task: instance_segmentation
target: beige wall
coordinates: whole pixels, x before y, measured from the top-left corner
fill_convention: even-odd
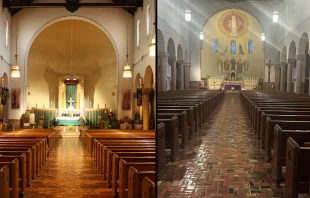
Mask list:
[[[246,56],[248,59],[250,64],[248,76],[259,76],[262,80],[264,77],[264,59],[263,44],[260,38],[261,34],[263,31],[259,22],[251,15],[244,11],[240,10],[233,9],[229,9],[220,12],[214,15],[206,24],[203,30],[204,34],[204,40],[202,44],[201,57],[201,77],[206,77],[209,75],[217,75],[216,70],[217,60],[219,55],[223,61],[227,57],[229,61],[233,55],[237,61],[240,56],[243,61]],[[238,37],[234,36],[228,36],[223,33],[219,28],[218,24],[220,19],[222,15],[230,11],[239,12],[244,15],[247,19],[249,23],[249,28],[247,32],[243,35]],[[237,50],[235,54],[230,54],[230,46],[231,40],[235,40],[237,45]],[[254,43],[254,54],[248,54],[248,40],[251,38]],[[213,42],[216,37],[219,41],[218,53],[213,53]],[[238,45],[240,42],[242,45],[243,51],[246,55],[239,55],[239,50]],[[226,42],[228,46],[227,55],[223,57],[221,54],[226,46]]]

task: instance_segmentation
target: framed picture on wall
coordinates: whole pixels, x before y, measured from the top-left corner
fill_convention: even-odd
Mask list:
[[[20,93],[21,89],[19,88],[12,88],[11,91],[11,108],[12,110],[16,110],[20,109]]]
[[[122,110],[130,110],[131,108],[131,89],[122,89],[121,91],[121,95],[122,99],[121,97],[122,105]]]

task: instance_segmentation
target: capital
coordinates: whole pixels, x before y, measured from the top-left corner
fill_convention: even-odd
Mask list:
[[[288,59],[288,64],[294,64],[295,60],[296,59]]]
[[[280,67],[281,65],[282,64],[279,63],[275,64],[275,67]]]
[[[159,52],[159,57],[161,58],[165,58],[169,57],[169,53],[165,52]]]
[[[175,62],[176,61],[176,57],[172,56],[169,56],[168,60],[169,58],[169,61]]]
[[[284,67],[287,66],[288,63],[286,62],[282,62],[281,61],[280,66]]]
[[[297,62],[298,61],[304,61],[305,59],[305,55],[296,55]]]
[[[177,60],[177,62],[180,66],[181,65],[185,62],[182,60]]]

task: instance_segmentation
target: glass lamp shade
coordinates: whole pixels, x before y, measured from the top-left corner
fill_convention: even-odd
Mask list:
[[[19,66],[13,66],[11,70],[11,77],[16,78],[20,77],[20,73]]]
[[[203,40],[204,38],[203,32],[200,32],[200,37],[199,35],[200,40]]]
[[[131,78],[132,76],[132,72],[129,65],[127,64],[124,68],[123,73],[123,77],[126,78]]]
[[[273,13],[273,22],[277,23],[279,18],[278,13],[278,12],[276,9]]]
[[[149,46],[149,55],[151,56],[155,56],[156,54],[156,46],[155,39],[152,39],[152,41],[150,45]]]
[[[186,9],[185,14],[185,20],[187,21],[191,21],[191,13],[190,9]]]
[[[265,35],[266,34],[262,33],[261,38],[262,41],[265,41]]]

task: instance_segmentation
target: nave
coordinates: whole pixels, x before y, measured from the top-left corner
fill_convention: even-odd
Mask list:
[[[158,197],[221,197],[225,198],[236,197],[284,197],[284,191],[283,187],[277,188],[272,181],[271,172],[271,164],[265,162],[259,148],[259,142],[255,137],[245,110],[240,100],[238,95],[226,95],[220,105],[213,111],[211,115],[194,136],[186,149],[179,150],[179,159],[174,162],[169,162],[166,166],[165,171],[158,181]]]
[[[92,157],[85,147],[83,147],[83,141],[78,137],[61,137],[56,147],[47,158],[47,161],[37,176],[32,182],[30,187],[25,191],[25,198],[32,198],[36,197],[45,198],[53,198],[60,197],[58,198],[72,197],[93,198],[98,197],[112,197],[112,189],[107,188],[107,184],[103,180],[103,175],[99,173],[95,165]]]

